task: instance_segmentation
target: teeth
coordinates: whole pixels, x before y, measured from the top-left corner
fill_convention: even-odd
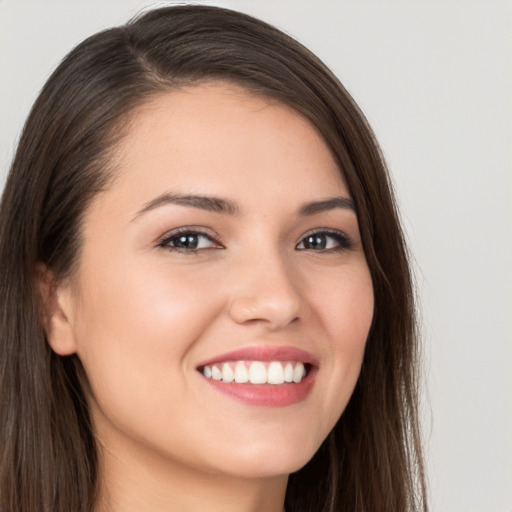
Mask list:
[[[221,380],[222,378],[222,373],[220,369],[216,366],[213,366],[211,371],[212,373],[212,378],[215,380]]]
[[[284,381],[288,383],[291,383],[293,380],[293,367],[291,363],[287,363],[284,369]]]
[[[236,383],[245,383],[249,381],[249,372],[247,368],[243,362],[237,362],[235,366],[234,379]]]
[[[222,381],[228,383],[229,383],[233,382],[234,378],[234,373],[230,365],[226,363],[224,363],[222,367]]]
[[[267,382],[270,384],[280,384],[284,383],[284,370],[282,364],[278,362],[272,362],[269,366],[267,372]]]
[[[234,382],[239,383],[264,384],[280,385],[286,383],[300,383],[307,373],[304,364],[300,362],[293,363],[287,362],[274,361],[267,363],[259,361],[248,362],[242,361],[235,362],[226,362],[209,366],[204,366],[202,372],[206,378],[221,381],[225,383],[230,383]]]
[[[249,368],[249,379],[252,384],[262,384],[267,383],[267,372],[265,366],[262,362],[253,362]]]
[[[305,369],[303,364],[299,362],[295,367],[293,373],[293,382],[297,383],[301,382],[302,379],[305,375]]]

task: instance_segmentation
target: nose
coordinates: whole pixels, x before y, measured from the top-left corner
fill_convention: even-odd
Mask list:
[[[293,323],[297,323],[304,317],[306,308],[305,301],[301,292],[300,279],[279,255],[264,254],[256,255],[242,267],[240,272],[236,272],[236,282],[234,286],[235,291],[229,303],[229,314],[234,322],[241,324],[248,324],[259,323],[271,332],[282,329]]]

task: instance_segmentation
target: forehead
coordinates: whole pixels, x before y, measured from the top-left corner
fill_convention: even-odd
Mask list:
[[[125,185],[138,193],[150,196],[162,192],[162,187],[186,192],[223,194],[232,190],[249,198],[259,194],[289,197],[293,191],[309,200],[314,196],[332,195],[339,192],[348,195],[342,174],[325,142],[314,126],[297,111],[275,100],[255,95],[235,85],[216,82],[189,87],[157,95],[133,113],[126,135],[118,147],[113,161],[118,173],[116,188]]]

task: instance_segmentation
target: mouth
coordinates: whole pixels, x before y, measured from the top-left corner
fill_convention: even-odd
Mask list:
[[[229,361],[218,363],[211,365],[205,365],[198,368],[205,378],[228,383],[234,382],[240,384],[248,383],[258,385],[264,384],[275,385],[282,385],[286,383],[300,383],[308,374],[311,371],[312,365],[298,361],[273,361],[269,362],[240,360],[238,361]]]
[[[270,407],[282,407],[294,404],[305,399],[311,390],[318,367],[318,361],[310,354],[302,350],[291,347],[254,347],[242,349],[215,357],[198,365],[196,369],[210,386],[233,399],[252,405]]]

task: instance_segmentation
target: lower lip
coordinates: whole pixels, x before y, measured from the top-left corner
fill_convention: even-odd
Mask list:
[[[299,383],[287,383],[279,385],[264,384],[234,383],[226,383],[212,379],[208,379],[204,378],[213,388],[226,395],[236,400],[249,405],[267,407],[286,407],[300,402],[305,400],[312,388],[316,371],[313,368],[304,379]]]

